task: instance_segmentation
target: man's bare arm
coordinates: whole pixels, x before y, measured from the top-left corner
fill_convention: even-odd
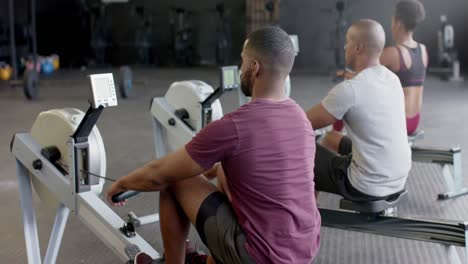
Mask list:
[[[151,161],[138,169],[121,178],[111,186],[108,192],[108,200],[110,201],[112,196],[126,190],[132,190],[144,192],[155,191],[159,191],[165,189],[169,185],[174,182],[202,174],[205,170],[192,159],[184,147],[158,160]]]
[[[336,118],[325,109],[321,103],[318,104],[314,106],[306,112],[308,118],[312,125],[313,129],[319,129],[327,126],[336,122],[337,120]]]

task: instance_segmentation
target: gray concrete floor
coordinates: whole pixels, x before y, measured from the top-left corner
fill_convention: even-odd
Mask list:
[[[14,133],[28,131],[39,112],[54,108],[75,107],[83,110],[87,109],[88,83],[85,76],[92,71],[85,72],[65,70],[41,82],[39,101],[32,102],[26,101],[20,87],[12,88],[0,83],[0,172],[0,248],[0,263],[26,263],[26,255],[22,224],[21,210],[19,204],[14,159],[9,151],[9,143]],[[173,81],[192,79],[203,80],[216,87],[218,75],[216,69],[136,69],[135,74],[135,86],[131,98],[119,101],[119,106],[105,110],[99,121],[98,126],[103,136],[107,154],[107,177],[117,178],[126,174],[154,157],[152,124],[149,112],[149,104],[152,97],[162,96]],[[315,263],[445,263],[443,247],[437,245],[323,228],[322,234],[322,249]],[[422,127],[425,131],[425,139],[417,144],[444,148],[457,145],[468,150],[468,125],[466,124],[468,116],[468,83],[445,83],[434,77],[429,77],[426,84],[422,122]],[[433,165],[415,164],[411,173],[408,188],[412,194],[407,206],[400,210],[406,214],[458,220],[468,220],[467,197],[462,197],[448,202],[437,202],[435,198],[436,192],[443,189],[440,171]],[[117,258],[111,253],[97,237],[72,216],[68,222],[58,263],[119,263]],[[292,96],[305,110],[320,100],[333,85],[328,76],[318,76],[305,72],[292,73]],[[39,233],[43,253],[53,223],[54,211],[45,205],[36,197],[35,201],[37,212]],[[157,211],[157,194],[145,194],[130,201],[127,207],[115,210],[123,217],[130,209],[139,214],[149,214]],[[157,225],[144,228],[141,232],[158,250],[162,249]],[[221,99],[225,113],[234,110],[237,105],[237,94],[233,93],[224,95]],[[337,197],[325,195],[319,201],[328,206],[336,206]],[[468,173],[468,160],[463,158],[463,170]]]

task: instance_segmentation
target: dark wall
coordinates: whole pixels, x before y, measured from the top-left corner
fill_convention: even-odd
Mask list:
[[[289,34],[298,34],[300,39],[300,53],[296,60],[296,67],[323,70],[332,68],[334,64],[333,55],[333,37],[337,13],[335,9],[336,1],[310,0],[282,0],[280,4],[280,24]],[[468,50],[462,48],[468,44],[468,28],[465,24],[465,14],[468,10],[468,2],[464,0],[422,0],[427,12],[427,19],[417,30],[415,36],[418,41],[425,43],[429,50],[432,61],[436,62],[437,33],[440,23],[440,15],[447,14],[455,29],[456,46],[459,51],[462,64],[468,68]],[[167,12],[171,5],[180,5],[196,12],[196,24],[198,28],[198,50],[203,59],[214,62],[214,47],[216,40],[215,32],[216,16],[212,10],[219,0],[194,1],[180,0],[176,1],[150,1],[158,15],[155,24],[159,41],[166,44],[169,37],[168,29]],[[387,43],[391,44],[390,24],[394,6],[398,0],[347,0],[347,18],[351,21],[363,18],[369,18],[377,20],[383,25],[387,35]],[[230,11],[230,17],[233,39],[233,50],[231,55],[234,60],[238,58],[245,36],[245,0],[226,0],[225,2]]]
[[[135,22],[132,18],[131,7],[142,6],[145,8],[145,12],[150,16],[152,22],[155,48],[153,54],[161,64],[168,60],[169,53],[168,51],[171,37],[169,20],[171,7],[182,7],[193,12],[192,20],[194,24],[196,38],[197,50],[203,61],[210,63],[214,63],[215,59],[216,29],[217,15],[215,11],[215,7],[219,0],[192,1],[183,0],[165,1],[141,0],[133,0],[130,4],[116,4],[112,7],[113,27],[114,29],[113,34],[117,42],[132,41],[132,37],[134,32]],[[244,32],[244,1],[236,0],[224,0],[228,14],[233,40],[232,53],[231,57],[235,58],[239,57],[245,33]],[[125,54],[119,54],[117,60],[131,60],[132,49],[130,47]]]
[[[336,1],[306,0],[283,0],[280,4],[280,24],[289,34],[299,34],[301,51],[296,60],[296,67],[320,70],[328,70],[334,66],[333,53],[333,38],[337,13],[335,9]],[[195,12],[194,20],[197,30],[197,43],[198,51],[203,60],[214,63],[214,49],[216,42],[215,28],[216,24],[216,15],[213,10],[219,0],[191,1],[186,0],[166,1],[134,0],[132,4],[145,6],[152,15],[155,38],[157,46],[156,53],[163,61],[168,54],[167,49],[170,37],[169,30],[169,11],[171,6],[182,6]],[[468,65],[468,50],[462,49],[468,42],[465,14],[468,9],[468,2],[464,0],[422,0],[427,12],[427,19],[417,30],[415,36],[417,40],[427,45],[431,56],[431,61],[436,61],[436,32],[439,27],[441,14],[447,14],[450,22],[455,28],[456,45],[459,51],[462,65]],[[351,21],[363,18],[371,18],[381,22],[387,33],[387,43],[391,45],[390,22],[394,6],[398,0],[347,0],[347,18]],[[237,63],[245,36],[245,0],[224,0],[226,5],[230,12],[229,16],[233,39],[233,47],[231,57]],[[122,24],[118,26],[118,32],[123,33],[127,19],[117,21]],[[125,13],[120,13],[116,17],[125,17]],[[123,12],[129,12],[124,7]]]
[[[298,34],[300,38],[300,43],[301,51],[296,61],[296,67],[302,67],[318,69],[324,69],[332,67],[334,63],[333,59],[332,38],[333,31],[335,27],[336,11],[329,11],[335,9],[335,1],[328,1],[288,0],[281,2],[281,24],[288,32]],[[420,25],[415,34],[415,39],[427,45],[431,57],[431,61],[435,62],[437,39],[437,31],[440,26],[440,14],[447,14],[449,21],[455,28],[456,47],[459,50],[462,66],[468,67],[468,51],[462,48],[468,44],[468,30],[466,24],[467,20],[465,16],[468,9],[468,2],[465,0],[421,0],[425,6],[427,14],[426,21]],[[387,44],[392,44],[390,28],[392,12],[397,0],[348,0],[347,3],[350,8],[350,21],[365,18],[370,18],[378,21],[383,25],[387,35]]]
[[[243,42],[245,35],[245,2],[241,0],[226,0],[224,1],[216,0],[192,1],[180,0],[178,1],[170,1],[172,5],[178,5],[186,7],[188,9],[195,11],[195,18],[197,29],[197,44],[199,53],[202,58],[208,62],[214,63],[215,59],[216,31],[217,16],[215,9],[216,4],[220,2],[224,2],[227,10],[231,33],[233,39],[232,47],[231,60],[239,60]]]
[[[215,62],[216,28],[216,19],[215,6],[220,0],[191,1],[187,0],[130,0],[129,4],[112,4],[108,6],[112,27],[111,34],[113,42],[130,44],[111,48],[108,57],[115,64],[130,63],[135,62],[136,52],[131,46],[138,22],[135,18],[134,8],[141,5],[151,20],[154,46],[151,56],[158,62],[163,63],[171,56],[167,49],[170,42],[169,13],[171,6],[182,6],[194,12],[194,20],[196,31],[198,52],[204,62],[211,63]],[[296,68],[328,70],[334,65],[333,54],[333,37],[337,14],[334,0],[283,0],[280,4],[280,25],[291,34],[298,34],[300,39],[300,52],[296,62]],[[78,57],[89,56],[89,33],[78,29],[80,22],[76,14],[76,3],[82,0],[41,0],[39,4],[39,51],[43,53],[58,53],[64,57]],[[427,9],[427,20],[416,30],[416,39],[428,46],[432,61],[435,61],[436,51],[436,32],[439,27],[441,14],[447,14],[450,22],[455,26],[456,45],[460,54],[462,68],[468,68],[468,50],[462,48],[468,45],[468,28],[465,24],[465,14],[468,10],[468,2],[464,0],[421,0]],[[371,18],[381,22],[387,33],[387,43],[391,43],[390,28],[391,17],[396,0],[347,0],[349,11],[348,17],[350,21],[362,18]],[[245,17],[245,0],[224,0],[229,13],[229,19],[233,39],[231,57],[234,63],[239,62],[239,56],[245,36],[246,21]],[[18,16],[25,14],[23,1],[14,1],[24,10],[17,10]],[[87,50],[79,52],[80,46]],[[0,0],[1,4],[7,0]]]
[[[25,0],[14,0],[13,3],[14,3],[15,17],[17,23],[22,23],[27,21],[29,13],[25,12],[27,11],[29,1]],[[9,18],[9,0],[0,0],[0,19],[4,22],[8,22]]]
[[[27,36],[26,32],[27,28],[25,26],[29,20],[29,16],[28,1],[19,0],[13,1],[14,11],[15,27],[17,50],[17,54],[27,54]],[[11,59],[10,56],[11,52],[10,47],[10,34],[9,30],[10,26],[9,0],[0,0],[0,61],[6,60],[9,64]]]
[[[135,11],[136,7],[143,7],[145,16],[151,21],[152,29],[152,36],[151,41],[154,46],[151,51],[151,61],[161,64],[165,64],[171,55],[169,51],[169,45],[171,40],[170,25],[169,21],[171,7],[182,7],[193,12],[192,20],[194,25],[197,51],[204,63],[214,63],[215,59],[216,31],[217,15],[215,11],[215,7],[219,0],[194,1],[176,1],[130,0],[129,3],[116,3],[107,5],[106,12],[110,26],[109,39],[110,45],[106,57],[109,62],[116,65],[136,62],[136,50],[133,45],[135,34],[139,24],[139,20]],[[40,31],[39,39],[51,39],[50,34],[63,35],[68,32],[73,32],[73,35],[78,35],[89,40],[89,32],[81,32],[75,28],[80,19],[73,15],[77,11],[69,2],[67,8],[63,3],[59,9],[56,0],[44,0],[49,6],[49,10],[42,10],[40,18],[45,26],[41,29],[48,27],[55,30]],[[231,59],[238,59],[245,34],[245,28],[244,1],[234,0],[225,0],[225,4],[233,40]],[[69,30],[63,30],[55,23],[51,23],[47,18],[52,18],[64,21],[73,27]],[[41,50],[51,50],[50,44],[48,48],[43,45]],[[89,0],[88,3],[98,3],[99,1]],[[77,3],[80,0],[64,1]],[[61,15],[69,15],[64,20]],[[65,31],[61,34],[57,30]]]
[[[86,17],[77,0],[69,0],[65,1],[59,0],[37,0],[37,25],[38,53],[44,56],[48,56],[52,54],[57,54],[61,55],[61,64],[73,66],[77,67],[86,64],[86,59],[92,56],[90,46],[90,32]]]

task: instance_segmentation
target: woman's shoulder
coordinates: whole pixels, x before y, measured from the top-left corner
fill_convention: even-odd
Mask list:
[[[398,46],[389,46],[385,48],[384,49],[381,55],[380,60],[381,64],[385,66],[391,70],[395,72],[399,70],[400,66],[400,61],[399,50]]]

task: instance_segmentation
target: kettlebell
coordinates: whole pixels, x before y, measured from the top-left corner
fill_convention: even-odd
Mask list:
[[[0,63],[0,80],[9,81],[12,76],[12,70],[11,66],[5,63]]]
[[[60,65],[60,63],[59,56],[56,54],[52,54],[50,57],[52,58],[53,66],[53,67],[55,71],[59,69]]]

